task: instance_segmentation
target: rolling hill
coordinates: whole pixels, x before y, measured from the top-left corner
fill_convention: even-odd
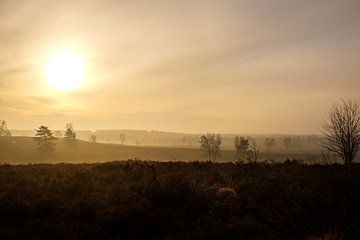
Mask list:
[[[95,143],[79,140],[75,146],[69,146],[61,139],[56,139],[56,152],[50,155],[45,155],[36,151],[36,143],[32,137],[11,137],[6,140],[8,144],[0,149],[0,163],[12,163],[16,164],[21,163],[57,163],[61,162],[76,163],[104,162],[108,161],[134,159],[161,161],[183,161],[206,160],[199,148],[189,147],[142,146],[124,145],[115,144]],[[278,161],[283,161],[289,158],[303,159],[306,162],[316,162],[321,161],[321,156],[319,152],[313,151],[299,151],[294,150],[285,152],[284,151],[262,152],[260,156],[260,160],[271,159]],[[235,161],[235,152],[231,150],[222,150],[220,161]]]

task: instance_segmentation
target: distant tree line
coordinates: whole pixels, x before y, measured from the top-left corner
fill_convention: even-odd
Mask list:
[[[236,136],[234,139],[234,146],[236,154],[236,161],[243,161],[245,160],[249,162],[255,162],[258,160],[260,153],[259,147],[254,139]],[[199,142],[200,144],[200,148],[203,153],[205,157],[207,157],[208,161],[216,161],[221,155],[221,150],[222,138],[220,134],[215,134],[209,133],[205,135],[202,135]]]

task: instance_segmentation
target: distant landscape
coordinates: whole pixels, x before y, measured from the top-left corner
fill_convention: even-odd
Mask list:
[[[100,162],[118,160],[138,159],[158,161],[182,161],[207,160],[207,158],[200,149],[199,141],[201,134],[188,134],[164,132],[153,131],[127,130],[110,130],[88,131],[80,130],[76,131],[78,140],[74,148],[69,149],[63,138],[64,131],[56,130],[54,132],[61,132],[61,138],[56,139],[56,151],[51,155],[42,156],[37,150],[35,140],[34,142],[35,131],[27,130],[10,130],[13,136],[9,138],[8,142],[7,151],[0,151],[0,162],[13,163],[34,163],[49,162],[53,163],[66,162],[72,163],[95,162]],[[254,140],[259,144],[260,153],[259,158],[260,161],[270,160],[278,162],[282,162],[288,159],[297,159],[307,163],[328,163],[336,161],[336,157],[324,156],[325,152],[321,145],[322,136],[314,135],[243,135]],[[221,134],[223,141],[220,155],[217,161],[224,162],[237,161],[234,143],[235,134]],[[275,146],[269,151],[264,145],[264,139],[269,137],[275,139]],[[284,138],[291,138],[291,144],[287,149],[284,145]],[[90,137],[95,134],[98,137],[96,143],[90,142]],[[125,140],[121,145],[120,134],[125,134]]]
[[[36,0],[0,0],[0,240],[360,240],[360,0],[224,0],[218,1],[190,0],[62,0],[58,1]]]

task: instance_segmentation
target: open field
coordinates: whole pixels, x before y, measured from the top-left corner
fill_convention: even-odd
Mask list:
[[[67,163],[101,162],[117,160],[138,159],[142,159],[158,161],[183,161],[206,160],[203,154],[198,147],[177,147],[143,146],[135,146],[115,144],[93,143],[79,140],[75,146],[69,146],[65,144],[63,139],[57,139],[56,152],[51,155],[44,155],[36,151],[36,142],[30,137],[12,137],[7,139],[9,143],[6,149],[0,150],[0,162],[7,163],[52,163],[69,162]],[[301,159],[308,163],[319,163],[324,161],[319,149],[291,149],[287,150],[275,148],[272,152],[261,151],[260,157],[259,161],[272,160],[281,162],[287,159]],[[221,156],[218,160],[222,162],[232,161],[236,161],[235,151],[227,149],[221,151]]]
[[[348,170],[341,165],[306,165],[290,162],[283,164],[229,164],[197,162],[187,163],[180,162],[148,163],[154,166],[155,173],[141,161],[128,161],[97,164],[66,164],[0,165],[0,239],[309,239],[359,239],[360,166],[355,164]]]

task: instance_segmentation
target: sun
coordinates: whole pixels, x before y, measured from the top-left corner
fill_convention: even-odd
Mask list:
[[[78,55],[71,51],[67,50],[58,53],[50,60],[46,68],[46,72],[47,78],[49,82],[53,87],[59,91],[70,91],[80,87],[84,81],[85,78],[84,73],[84,62],[82,58]]]

